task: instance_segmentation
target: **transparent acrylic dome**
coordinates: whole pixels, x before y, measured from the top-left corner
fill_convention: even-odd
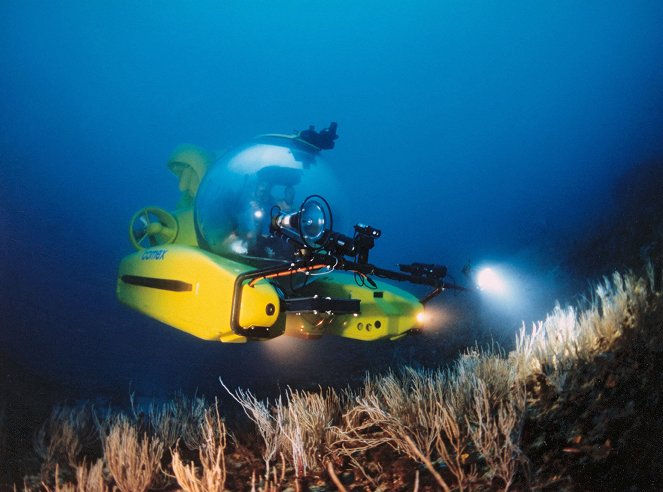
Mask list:
[[[320,156],[320,151],[315,147],[292,136],[268,135],[257,138],[245,145],[227,152],[212,166],[203,179],[196,196],[194,208],[196,227],[199,243],[202,247],[220,255],[265,258],[286,258],[291,252],[282,238],[270,236],[269,227],[272,214],[279,210],[286,212],[297,211],[306,197],[313,194],[320,194],[333,203],[338,195],[338,186],[326,163]]]

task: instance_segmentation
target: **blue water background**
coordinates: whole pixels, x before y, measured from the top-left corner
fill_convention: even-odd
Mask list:
[[[627,168],[663,155],[663,2],[352,1],[50,2],[4,0],[0,5],[0,324],[0,357],[11,357],[50,379],[88,391],[166,392],[176,388],[217,388],[220,374],[232,385],[252,386],[266,380],[287,384],[300,369],[313,383],[340,363],[334,351],[356,359],[357,371],[371,368],[370,350],[354,341],[311,342],[280,358],[263,345],[230,346],[200,341],[126,309],[115,300],[116,271],[121,258],[133,250],[126,235],[131,214],[147,204],[173,209],[178,199],[177,183],[165,164],[175,145],[185,142],[220,150],[266,132],[284,133],[337,120],[341,137],[326,158],[337,171],[347,198],[337,206],[351,220],[373,224],[384,232],[370,258],[385,266],[412,261],[445,262],[457,276],[467,259],[517,264],[526,279],[547,278],[557,261],[549,255],[572,241],[609,210],[616,181]],[[548,304],[512,313],[519,319],[537,319],[554,303],[554,285],[546,284]]]

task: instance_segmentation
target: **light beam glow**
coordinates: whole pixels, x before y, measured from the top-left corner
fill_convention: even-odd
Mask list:
[[[498,273],[494,270],[492,268],[486,267],[479,272],[477,276],[477,284],[480,290],[498,294],[502,294],[505,293],[506,287],[504,282]]]

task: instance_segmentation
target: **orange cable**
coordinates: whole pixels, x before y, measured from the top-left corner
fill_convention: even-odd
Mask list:
[[[299,268],[295,270],[290,270],[273,274],[267,275],[260,277],[258,277],[250,281],[248,285],[251,287],[259,280],[278,277],[296,274],[296,273],[300,273],[306,271],[315,270],[321,268],[329,266],[325,264],[318,264],[320,265],[315,265],[304,267]]]

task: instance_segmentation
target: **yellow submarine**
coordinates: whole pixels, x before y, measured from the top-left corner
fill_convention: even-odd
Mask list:
[[[180,200],[173,212],[150,206],[140,209],[130,220],[129,239],[137,251],[121,260],[117,283],[117,297],[122,303],[168,325],[205,340],[236,342],[271,339],[284,334],[313,340],[327,334],[367,341],[398,338],[422,331],[425,322],[424,305],[446,289],[463,289],[443,280],[447,273],[445,266],[417,263],[399,265],[399,272],[378,267],[368,261],[369,253],[382,233],[369,225],[355,224],[352,237],[334,232],[331,208],[324,197],[315,193],[334,180],[319,154],[334,147],[337,137],[337,123],[317,132],[313,126],[291,135],[264,134],[217,157],[213,153],[189,144],[177,147],[167,165],[179,180]],[[430,290],[422,299],[394,285],[395,281],[430,286]],[[306,197],[296,207],[295,196]]]

